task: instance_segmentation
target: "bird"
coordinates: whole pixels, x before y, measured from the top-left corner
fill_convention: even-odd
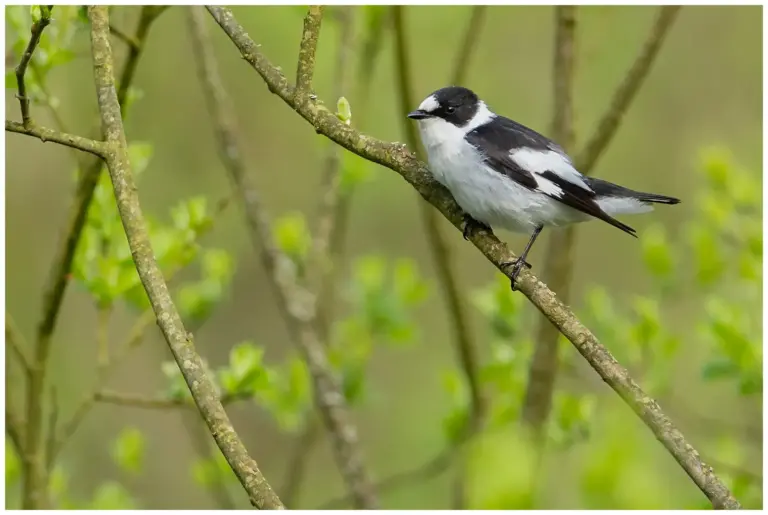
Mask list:
[[[510,277],[512,290],[516,289],[515,282],[523,267],[532,268],[526,260],[530,249],[545,226],[559,227],[594,219],[599,219],[637,238],[635,229],[616,219],[615,215],[643,213],[653,210],[652,204],[679,204],[680,198],[637,191],[597,178],[583,175],[575,168],[573,160],[560,145],[541,134],[515,121],[495,113],[470,89],[459,86],[448,86],[435,91],[425,98],[417,108],[406,115],[417,123],[431,173],[438,182],[447,188],[464,212],[463,237],[467,239],[472,231],[497,227],[513,232],[531,234],[530,238],[519,258],[502,264],[502,270],[512,266]]]

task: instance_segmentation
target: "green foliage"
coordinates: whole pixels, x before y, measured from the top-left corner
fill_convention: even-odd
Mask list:
[[[311,248],[312,238],[309,230],[307,226],[305,217],[300,213],[290,213],[277,218],[274,222],[273,236],[276,246],[284,253],[298,266],[302,268]]]
[[[196,484],[203,487],[210,487],[219,483],[232,483],[237,479],[228,463],[217,447],[211,446],[211,458],[203,458],[194,462],[192,469],[192,477]]]
[[[424,300],[429,292],[427,282],[421,277],[412,261],[403,259],[396,261],[393,266],[388,266],[385,260],[378,256],[364,256],[356,261],[347,297],[352,310],[349,316],[335,323],[329,353],[329,360],[340,375],[344,392],[349,402],[359,402],[365,394],[365,370],[375,344],[401,346],[412,342],[418,337],[417,326],[412,313]]]
[[[54,9],[50,25],[44,30],[26,73],[25,81],[30,99],[35,103],[43,102],[54,107],[58,106],[59,100],[47,92],[47,83],[49,74],[55,67],[64,65],[74,60],[75,54],[71,49],[74,37],[81,26],[78,21],[78,6],[69,6],[57,5]],[[7,6],[5,10],[8,30],[7,46],[18,64],[28,44],[33,23],[39,21],[43,14],[51,15],[48,6],[32,5],[34,6]],[[15,69],[6,70],[6,88],[16,89]]]
[[[467,469],[467,483],[466,487],[467,507],[471,509],[490,510],[500,510],[531,509],[535,507],[534,499],[536,464],[535,446],[520,431],[507,430],[484,434],[470,445]]]
[[[343,96],[338,99],[337,104],[337,110],[336,114],[337,118],[343,122],[347,125],[351,125],[352,114],[350,102]]]
[[[373,176],[372,163],[349,151],[343,150],[341,156],[340,183],[339,188],[341,196],[346,196],[350,194],[354,188],[369,180]]]
[[[178,293],[178,307],[183,317],[188,320],[201,321],[205,320],[211,315],[213,310],[223,299],[230,285],[234,271],[234,266],[231,255],[222,249],[207,249],[202,252],[201,266],[202,278],[198,281],[190,281],[181,286]]]
[[[125,428],[118,436],[113,443],[112,454],[114,460],[121,470],[132,474],[136,474],[140,472],[143,466],[145,450],[145,443],[143,433],[139,430],[135,428]]]

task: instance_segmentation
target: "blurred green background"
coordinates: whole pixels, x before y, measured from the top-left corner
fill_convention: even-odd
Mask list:
[[[726,177],[733,171],[755,194],[762,188],[761,7],[684,7],[616,137],[592,174],[637,189],[680,197],[683,204],[626,220],[644,237],[651,226],[662,226],[670,245],[685,245],[687,223],[710,229],[706,210],[696,200],[709,186],[701,153],[712,147],[728,150]],[[449,324],[417,207],[421,199],[395,172],[371,165],[371,176],[354,190],[340,282],[343,292],[358,257],[409,258],[429,285],[427,298],[407,313],[415,335],[408,346],[376,346],[368,368],[365,398],[353,409],[369,470],[378,480],[428,460],[446,446],[443,418],[455,407],[444,374],[456,368]],[[631,241],[605,223],[579,226],[571,307],[586,320],[596,312],[594,286],[608,291],[613,309],[630,311],[635,296],[658,299],[663,330],[678,335],[681,344],[673,357],[661,359],[668,386],[657,395],[663,408],[707,459],[762,476],[762,381],[756,394],[743,395],[733,380],[707,381],[701,374],[715,347],[698,329],[713,295],[748,319],[749,337],[761,348],[760,272],[750,280],[751,297],[733,281],[718,277],[705,291],[695,280],[679,282],[674,295],[663,297],[644,258],[645,242]],[[597,393],[597,407],[587,438],[547,453],[546,479],[538,486],[531,505],[538,508],[706,508],[706,500],[651,434],[568,345],[562,347],[565,369],[557,385],[560,391]],[[153,155],[138,183],[144,211],[167,222],[170,207],[191,196],[204,195],[210,205],[229,195],[230,185],[219,159],[191,52],[185,12],[176,6],[163,13],[152,28],[133,85],[143,93],[131,108],[125,124],[128,141],[152,143]],[[216,499],[196,483],[191,471],[197,455],[185,425],[197,423],[191,413],[96,405],[59,459],[68,479],[66,496],[84,503],[108,480],[120,483],[141,508],[216,508]],[[39,315],[43,287],[72,199],[75,151],[6,132],[6,308],[31,342]],[[243,154],[269,213],[275,217],[298,211],[313,220],[327,142],[268,89],[212,20],[208,19],[224,81],[235,105]],[[547,134],[552,106],[553,9],[549,7],[489,7],[465,85],[475,90],[494,110]],[[231,252],[237,269],[224,298],[196,335],[197,348],[213,367],[225,365],[232,345],[249,339],[266,348],[264,362],[281,363],[291,348],[265,273],[247,234],[239,206],[231,206],[217,220],[202,244]],[[643,42],[656,14],[655,7],[578,7],[575,107],[576,148],[584,144]],[[56,383],[64,421],[95,381],[97,309],[83,286],[73,283],[67,294],[54,340],[50,375]],[[445,84],[472,7],[406,7],[415,96],[420,99]],[[522,504],[482,489],[497,489],[509,496],[526,481],[515,475],[530,459],[530,449],[513,438],[495,437],[479,445],[470,462],[469,494],[475,507],[514,507]],[[357,128],[380,139],[404,141],[394,70],[392,33],[386,29],[366,100],[356,87],[346,92]],[[48,83],[70,132],[87,135],[98,121],[86,25],[72,39],[73,60],[50,71]],[[236,428],[269,481],[280,487],[296,439],[256,403],[242,402],[227,408]],[[472,336],[484,360],[492,360],[492,345],[500,335],[472,300],[478,290],[497,291],[494,268],[441,218],[469,315]],[[303,7],[235,7],[234,13],[271,61],[293,77],[304,12]],[[109,389],[152,396],[167,388],[160,362],[171,359],[159,332],[152,326],[146,341],[113,376]],[[381,494],[386,508],[449,508],[454,488],[455,470]],[[310,509],[344,491],[325,437],[311,454],[299,505]],[[319,97],[332,107],[339,24],[326,19],[321,35],[314,84]],[[141,474],[130,474],[114,462],[112,450],[114,439],[127,426],[143,432],[144,452]],[[515,334],[520,341],[532,338],[539,313],[523,301],[512,310],[521,327]],[[117,342],[132,325],[137,311],[118,303],[108,333]],[[111,23],[132,34],[140,8],[116,6],[111,12]],[[23,377],[6,357],[7,390],[18,407],[23,400]],[[592,330],[622,360],[626,343],[618,329],[611,339],[608,322]],[[752,478],[742,494],[750,507],[762,506],[761,480]],[[9,48],[18,37],[6,20],[6,67],[15,67],[20,57]],[[20,120],[15,90],[6,88],[6,119]],[[542,240],[528,259],[540,273],[547,247]],[[33,116],[41,126],[55,125],[45,107],[32,105]],[[498,233],[518,252],[528,236]],[[18,477],[7,489],[8,506],[18,506]],[[238,507],[247,507],[247,498],[235,483],[230,488]],[[738,235],[745,227],[733,223],[718,230]],[[367,37],[360,7],[357,40]],[[125,56],[125,46],[113,39],[119,63]],[[759,227],[761,202],[750,220]],[[682,262],[677,270],[688,271],[696,265]],[[517,379],[524,384],[526,367]]]

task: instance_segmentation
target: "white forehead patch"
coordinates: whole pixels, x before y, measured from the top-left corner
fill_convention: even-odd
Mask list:
[[[440,107],[439,103],[434,95],[431,95],[425,99],[420,105],[418,110],[422,110],[426,112],[432,112]]]

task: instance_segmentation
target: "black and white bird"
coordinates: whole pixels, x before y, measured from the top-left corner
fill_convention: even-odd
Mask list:
[[[562,226],[595,218],[602,220],[636,237],[635,229],[615,219],[613,215],[643,213],[652,210],[651,203],[676,204],[681,200],[672,197],[635,191],[603,180],[582,175],[574,166],[572,160],[559,145],[533,130],[505,117],[493,113],[475,93],[465,87],[446,87],[433,92],[408,117],[418,121],[421,138],[427,154],[430,169],[436,180],[446,187],[466,214],[464,233],[466,239],[472,226],[488,229],[494,226],[515,232],[531,233],[531,237],[522,254],[513,264],[512,287],[523,266],[531,267],[525,260],[535,240],[545,226]]]

